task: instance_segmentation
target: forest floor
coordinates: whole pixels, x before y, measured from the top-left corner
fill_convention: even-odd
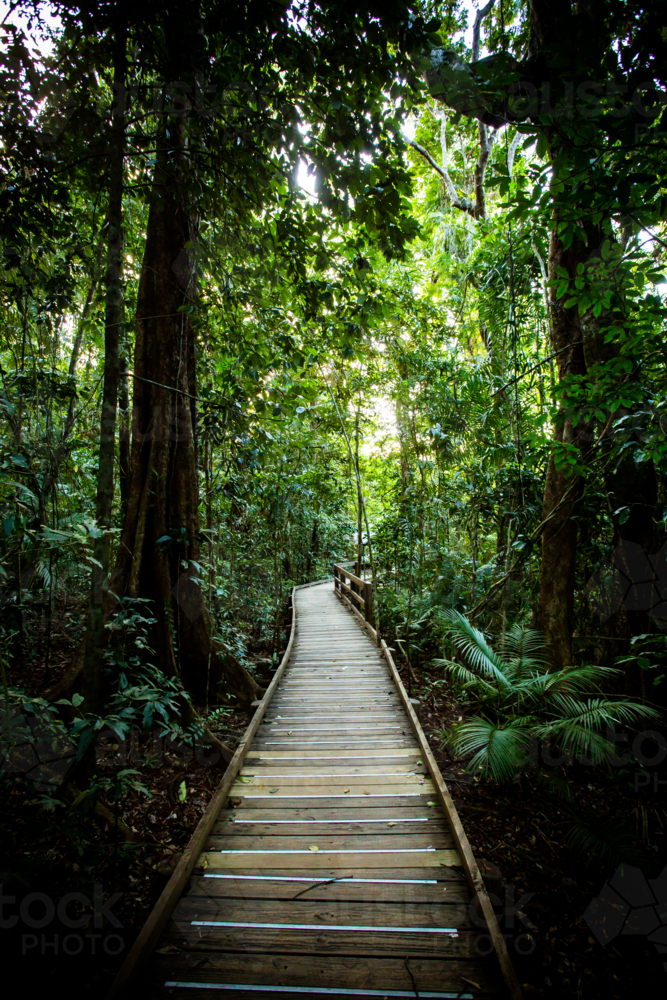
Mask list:
[[[224,772],[224,762],[212,766],[197,761],[194,754],[164,751],[158,766],[148,739],[130,745],[125,766],[134,768],[150,795],[133,792],[123,801],[121,815],[136,839],[133,843],[118,841],[113,827],[89,816],[75,817],[62,805],[45,815],[30,784],[0,781],[0,904],[0,958],[6,971],[19,961],[24,994],[35,995],[68,979],[70,996],[87,997],[106,990],[167,881]],[[422,723],[456,803],[476,857],[499,866],[504,886],[496,908],[525,997],[597,1000],[624,1000],[630,987],[648,997],[663,995],[667,980],[662,957],[644,936],[619,937],[604,948],[594,937],[583,915],[615,869],[589,868],[565,844],[571,814],[537,788],[525,783],[499,787],[470,777],[461,762],[454,762],[441,747],[440,732],[463,715],[460,707],[446,691],[435,701],[414,685],[413,696],[422,697]],[[592,771],[575,781],[577,809],[590,815],[609,816],[615,790],[600,771]],[[238,744],[251,716],[230,706],[215,731],[232,750]],[[109,920],[84,927],[86,909],[77,911],[82,901],[70,896],[65,916],[59,908],[73,892],[107,905]],[[43,690],[44,677],[38,668],[25,675],[13,670],[11,683],[37,695]],[[652,869],[657,873],[667,860],[657,849]]]
[[[649,998],[665,995],[667,988],[667,965],[662,954],[641,935],[621,936],[602,947],[583,916],[593,900],[597,898],[616,867],[591,864],[565,842],[575,815],[600,818],[603,823],[623,822],[626,800],[618,794],[618,776],[580,767],[575,775],[560,767],[558,777],[574,790],[574,801],[569,808],[527,781],[503,786],[476,779],[465,771],[465,761],[454,761],[441,744],[442,731],[465,716],[450,691],[435,700],[424,698],[422,705],[422,724],[451,793],[477,860],[491,862],[502,872],[503,889],[494,904],[518,978],[527,997],[573,1000],[626,1000],[630,989]],[[660,847],[656,842],[641,866],[648,876],[657,876],[667,863],[664,830]],[[423,697],[424,691],[413,685],[412,697]],[[407,685],[407,670],[399,668]]]

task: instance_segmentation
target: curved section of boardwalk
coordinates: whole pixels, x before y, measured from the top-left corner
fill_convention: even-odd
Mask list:
[[[481,957],[489,952],[489,938],[477,915],[450,828],[387,661],[353,616],[335,597],[331,583],[296,591],[297,632],[288,665],[199,861],[188,892],[180,900],[152,958],[141,995],[168,998],[281,996],[468,998],[503,993],[495,960]]]

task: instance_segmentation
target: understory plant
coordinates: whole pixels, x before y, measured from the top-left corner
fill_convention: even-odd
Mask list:
[[[603,686],[621,672],[614,668],[596,665],[568,666],[559,670],[552,670],[543,655],[544,641],[538,632],[514,624],[506,634],[502,654],[493,649],[483,632],[473,626],[462,613],[452,610],[441,610],[438,614],[448,636],[459,651],[460,661],[435,659],[468,697],[475,714],[449,728],[442,739],[456,757],[473,754],[467,766],[469,771],[500,782],[512,781],[528,769],[544,771],[546,766],[577,762],[597,766],[619,759],[616,746],[617,728],[660,717],[656,709],[628,699],[603,693]]]

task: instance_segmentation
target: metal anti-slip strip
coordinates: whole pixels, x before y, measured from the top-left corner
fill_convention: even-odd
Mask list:
[[[437,879],[398,879],[343,877],[327,880],[323,883],[321,877],[259,875],[245,875],[210,873],[206,873],[203,878],[272,881],[309,882],[315,887],[322,884],[343,883],[404,884],[420,884],[437,885]]]
[[[357,989],[341,987],[332,988],[318,987],[283,986],[194,982],[166,981],[165,988],[184,988],[276,993],[286,994],[327,995],[341,996],[399,998],[400,997],[415,998],[414,990],[408,991]],[[434,992],[419,990],[419,997],[431,1000],[473,1000],[472,993]]]
[[[411,797],[418,797],[426,793],[414,792],[393,792],[391,793],[380,793],[358,794],[352,793],[344,794],[315,794],[311,795],[295,794],[286,794],[280,798],[301,799],[338,798],[349,800],[356,797],[365,800],[384,797],[396,798]],[[275,799],[271,794],[248,794],[244,792],[242,798],[249,799]]]
[[[265,825],[284,824],[352,824],[375,823],[383,823],[387,825],[410,822],[428,822],[430,817],[413,817],[411,818],[381,819],[337,819],[323,820],[319,819],[301,820],[286,819],[268,820],[264,819],[258,820],[254,820],[234,819],[234,824],[261,824]]]
[[[289,733],[294,731],[301,732],[318,732],[335,730],[340,728],[345,729],[350,727],[338,727],[332,723],[327,726],[294,727],[291,731],[284,727],[276,726],[272,723],[272,735],[281,732],[285,732]],[[368,730],[405,729],[408,723],[392,725],[376,724],[363,727]]]
[[[435,852],[437,848],[431,847],[425,848],[416,848],[366,849],[332,849],[324,848],[317,853],[326,854],[353,854],[357,855],[376,854],[417,853]],[[312,856],[310,850],[252,850],[239,849],[235,850],[217,850],[209,853],[228,855],[244,855],[249,854],[254,855],[258,854],[265,855],[288,855],[299,854]]]
[[[320,773],[305,773],[299,774],[279,773],[268,769],[264,771],[243,772],[242,777],[270,777],[271,779],[280,778],[325,778],[336,777],[340,778],[349,777],[373,777],[375,778],[388,776],[403,777],[417,776],[415,771],[403,772],[338,772],[334,774]]]
[[[391,926],[347,925],[333,925],[319,924],[315,925],[301,924],[238,922],[209,920],[192,920],[190,925],[195,926],[258,929],[334,931],[350,931],[359,932],[364,931],[375,932],[445,934],[452,937],[458,937],[458,931],[454,928],[397,927]]]
[[[396,737],[385,739],[360,739],[350,738],[342,740],[266,740],[266,745],[274,744],[281,745],[289,744],[310,745],[324,745],[329,746],[353,743],[358,744],[383,744],[395,742]],[[400,740],[401,745],[407,742],[405,740]]]
[[[413,756],[417,756],[417,752],[409,755],[399,754],[400,748],[396,748],[397,753],[371,754],[333,754],[325,756],[315,757],[306,757],[299,755],[290,756],[286,755],[278,758],[264,755],[258,756],[256,759],[266,762],[275,762],[280,763],[293,760],[306,762],[313,765],[319,761],[336,760],[386,760],[398,756],[408,764]],[[246,755],[246,759],[250,758],[255,759],[253,752]]]

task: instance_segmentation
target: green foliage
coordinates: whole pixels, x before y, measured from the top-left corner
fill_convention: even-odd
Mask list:
[[[463,662],[444,659],[435,661],[475,703],[481,713],[452,726],[445,736],[445,742],[458,757],[473,754],[467,769],[498,781],[511,781],[528,768],[541,766],[535,752],[539,743],[545,743],[551,754],[600,766],[618,758],[613,738],[618,728],[661,717],[656,709],[627,699],[593,695],[618,672],[611,668],[589,665],[568,667],[559,671],[550,670],[541,655],[542,641],[537,632],[515,625],[506,633],[503,653],[495,652],[482,632],[472,626],[465,616],[455,611],[442,611],[440,617]]]

